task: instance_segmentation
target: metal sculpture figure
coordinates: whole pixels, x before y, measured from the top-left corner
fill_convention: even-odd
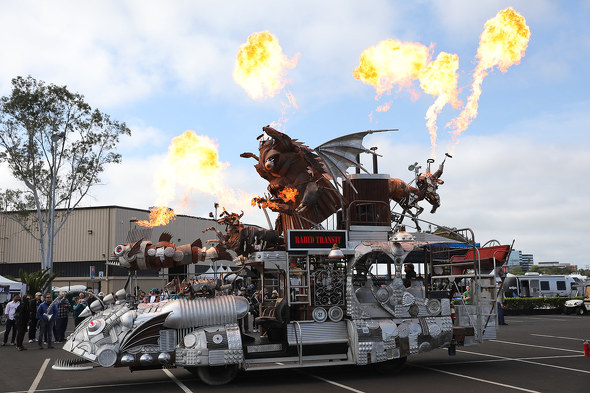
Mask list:
[[[268,126],[262,128],[269,138],[264,139],[264,134],[259,136],[259,156],[248,152],[240,155],[245,158],[255,158],[258,162],[255,167],[260,176],[269,182],[268,190],[270,194],[270,198],[257,198],[255,202],[261,203],[279,213],[275,227],[278,234],[285,234],[290,229],[303,229],[314,228],[346,204],[338,187],[337,178],[348,181],[346,170],[351,167],[355,167],[368,173],[358,160],[359,153],[376,154],[362,145],[363,138],[368,134],[393,130],[371,130],[338,137],[313,149]],[[286,196],[285,193],[292,190],[296,191]]]
[[[115,255],[118,259],[118,265],[131,270],[141,270],[152,269],[158,271],[162,268],[169,268],[180,265],[184,265],[201,261],[208,257],[212,259],[232,259],[232,257],[227,251],[223,245],[218,245],[207,249],[203,247],[200,239],[195,240],[194,243],[178,246],[170,242],[172,236],[168,233],[162,233],[157,243],[153,244],[152,242],[141,239],[137,242],[118,245],[115,250]]]
[[[236,252],[238,256],[246,256],[254,251],[271,250],[279,249],[283,242],[277,232],[273,230],[267,230],[250,226],[245,226],[239,221],[244,213],[242,210],[241,214],[233,213],[229,213],[224,208],[217,222],[226,226],[226,234],[213,227],[209,227],[203,230],[203,233],[210,231],[216,232],[218,238],[224,246]]]
[[[402,214],[398,220],[399,225],[406,214],[409,214],[414,222],[418,231],[421,230],[417,219],[424,209],[417,203],[424,199],[432,205],[431,213],[435,213],[440,204],[440,197],[437,192],[438,186],[443,184],[444,182],[440,177],[443,173],[446,157],[452,158],[447,152],[446,156],[436,172],[430,173],[430,165],[435,161],[432,159],[427,159],[427,172],[418,174],[416,164],[410,167],[412,171],[416,168],[416,177],[415,179],[417,187],[414,187],[400,179],[394,178],[389,180],[389,190],[390,198],[395,202],[399,204],[402,209]]]
[[[258,162],[255,167],[260,176],[269,182],[268,190],[270,194],[270,209],[279,213],[274,229],[280,234],[285,234],[290,229],[305,229],[315,227],[336,211],[340,205],[338,192],[334,185],[330,182],[331,178],[320,158],[310,148],[285,134],[278,131],[271,127],[263,127],[263,130],[269,138],[263,139],[264,134],[258,137],[260,141],[258,156],[252,153],[243,153],[240,157],[249,158],[255,158]],[[287,187],[296,191],[291,199],[279,196]]]

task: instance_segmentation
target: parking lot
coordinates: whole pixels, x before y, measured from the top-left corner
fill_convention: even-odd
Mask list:
[[[444,349],[410,357],[404,370],[394,375],[383,375],[371,368],[349,366],[343,367],[251,372],[243,373],[231,384],[219,387],[207,386],[187,371],[182,369],[140,371],[132,373],[126,368],[96,368],[89,371],[56,371],[51,368],[57,358],[69,358],[73,356],[58,348],[39,350],[36,343],[27,344],[29,350],[20,352],[14,346],[0,347],[0,391],[5,392],[126,392],[130,391],[187,392],[232,391],[261,393],[282,391],[360,392],[408,391],[451,392],[499,392],[512,391],[539,392],[590,392],[590,357],[584,357],[582,339],[590,339],[590,316],[564,315],[506,316],[507,326],[501,326],[496,339],[479,346],[459,347],[455,356],[450,357]],[[3,334],[4,326],[0,326],[0,334]]]

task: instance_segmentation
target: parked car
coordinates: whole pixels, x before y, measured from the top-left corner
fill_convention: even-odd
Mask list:
[[[575,312],[580,315],[582,315],[586,313],[590,313],[590,284],[585,286],[584,295],[585,293],[584,299],[572,299],[565,302],[565,312],[568,314]]]

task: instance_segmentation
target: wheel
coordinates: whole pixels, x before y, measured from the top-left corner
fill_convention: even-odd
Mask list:
[[[375,368],[379,373],[388,375],[397,373],[401,371],[404,367],[408,357],[400,357],[400,358],[389,360],[384,362],[376,363],[374,364]]]
[[[212,386],[221,385],[226,384],[230,382],[238,375],[239,369],[237,365],[232,365],[228,366],[212,366],[190,367],[186,367],[187,370],[196,375],[205,383]]]
[[[584,315],[585,313],[585,308],[582,306],[578,308],[577,313],[579,315]]]

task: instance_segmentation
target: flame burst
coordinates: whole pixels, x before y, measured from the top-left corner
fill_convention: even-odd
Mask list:
[[[519,64],[527,48],[531,33],[524,17],[519,14],[513,8],[509,7],[499,12],[494,18],[487,21],[484,26],[476,56],[478,60],[474,73],[471,93],[463,110],[457,117],[447,124],[453,129],[452,134],[456,145],[458,138],[468,127],[477,115],[479,98],[482,92],[481,87],[483,80],[496,65],[504,73],[511,65]]]
[[[234,79],[247,93],[252,99],[257,100],[271,97],[280,92],[287,82],[285,78],[287,72],[287,68],[294,68],[297,63],[298,58],[298,54],[291,59],[287,58],[279,44],[278,40],[273,34],[268,31],[264,31],[249,35],[247,43],[241,45],[238,52],[233,74]]]
[[[458,74],[459,60],[457,55],[441,52],[434,61],[430,62],[420,73],[419,77],[420,81],[420,85],[424,92],[437,97],[434,103],[428,109],[425,117],[427,121],[426,125],[430,134],[431,148],[431,157],[435,158],[437,131],[437,127],[436,123],[438,115],[447,103],[451,103],[454,108],[458,108],[462,103],[458,100],[457,95]]]
[[[251,203],[252,206],[257,206],[263,208],[269,208],[273,210],[278,210],[281,204],[280,202],[272,201],[270,196],[266,196],[262,197],[256,197],[252,198]],[[296,197],[300,194],[297,190],[293,188],[285,187],[279,192],[278,197],[281,202],[287,203],[291,202],[296,203]]]
[[[173,210],[168,208],[164,206],[154,206],[150,212],[149,217],[149,221],[143,220],[137,222],[137,224],[141,226],[152,227],[166,225],[175,219],[176,215]]]
[[[166,225],[174,215],[173,211],[165,207],[175,200],[177,186],[181,186],[191,193],[196,189],[210,193],[219,189],[218,185],[220,173],[227,165],[219,161],[217,146],[209,137],[197,135],[194,131],[189,130],[178,136],[173,138],[168,150],[168,157],[155,175],[154,185],[158,196],[154,207],[150,213],[150,221],[142,221],[138,224],[145,226],[152,226]],[[185,195],[180,198],[187,201],[189,197]]]
[[[401,87],[410,86],[413,80],[418,79],[420,73],[429,60],[430,54],[429,48],[419,43],[410,43],[389,39],[380,42],[375,46],[369,47],[361,53],[359,66],[353,70],[353,77],[358,80],[375,87],[378,99],[384,93],[388,92],[398,85]]]

